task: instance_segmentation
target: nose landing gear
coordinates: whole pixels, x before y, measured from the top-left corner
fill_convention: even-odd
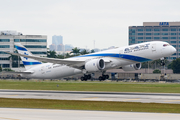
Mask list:
[[[165,59],[163,58],[161,58],[161,62],[160,65],[163,66],[165,65]]]

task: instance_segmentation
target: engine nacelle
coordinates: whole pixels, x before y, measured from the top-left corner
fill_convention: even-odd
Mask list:
[[[135,64],[127,65],[122,67],[123,70],[126,71],[133,71],[141,69],[141,63],[137,63]]]
[[[105,63],[103,59],[95,59],[91,60],[87,62],[86,62],[85,66],[85,70],[88,72],[94,72],[102,70],[105,68]]]

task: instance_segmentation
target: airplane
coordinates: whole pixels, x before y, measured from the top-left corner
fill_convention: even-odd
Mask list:
[[[99,80],[104,80],[109,78],[109,76],[105,74],[108,69],[120,68],[124,70],[125,71],[132,71],[139,70],[141,67],[141,63],[143,62],[150,61],[166,57],[168,57],[173,54],[176,53],[176,49],[173,46],[166,42],[158,41],[154,41],[150,42],[146,42],[138,44],[130,45],[131,46],[121,47],[117,48],[103,51],[84,55],[74,57],[66,59],[60,59],[41,57],[35,56],[26,48],[20,43],[15,43],[15,48],[17,49],[18,53],[13,53],[7,52],[14,55],[20,56],[26,70],[23,72],[17,72],[23,77],[31,78],[44,79],[57,79],[61,78],[78,74],[84,74],[81,78],[82,82],[84,80],[91,79],[91,74],[97,72],[101,72],[103,76],[99,76]]]

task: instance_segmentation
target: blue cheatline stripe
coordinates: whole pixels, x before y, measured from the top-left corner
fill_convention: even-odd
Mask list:
[[[19,50],[23,51],[27,51],[27,49],[22,47],[18,46],[15,45],[16,49]]]
[[[129,60],[137,61],[138,62],[142,62],[151,61],[151,59],[140,57],[131,55],[123,54],[108,53],[103,53],[99,54],[91,54],[87,55],[77,56],[78,57],[94,57],[98,56],[107,57],[112,57],[121,58]]]
[[[135,61],[140,62],[152,61],[151,60],[151,59],[144,58],[142,57],[134,56],[130,55],[120,54],[119,57],[122,58]]]
[[[29,62],[23,61],[23,64],[26,65],[34,65],[43,64],[40,62]]]

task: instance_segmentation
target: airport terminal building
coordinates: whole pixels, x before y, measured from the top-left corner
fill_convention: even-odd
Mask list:
[[[173,46],[177,49],[177,53],[173,54],[172,56],[168,57],[168,60],[172,60],[178,58],[180,58],[180,22],[143,22],[143,26],[129,26],[129,45],[145,42],[152,41],[163,41],[167,42]]]
[[[22,62],[18,62],[19,60],[19,58],[17,56],[15,57],[9,54],[5,53],[5,51],[12,52],[16,52],[16,50],[14,46],[15,43],[19,42],[23,45],[35,55],[40,56],[47,56],[47,36],[45,35],[24,35],[21,33],[14,31],[0,31],[0,64],[2,68],[14,68],[23,67],[23,66]]]

